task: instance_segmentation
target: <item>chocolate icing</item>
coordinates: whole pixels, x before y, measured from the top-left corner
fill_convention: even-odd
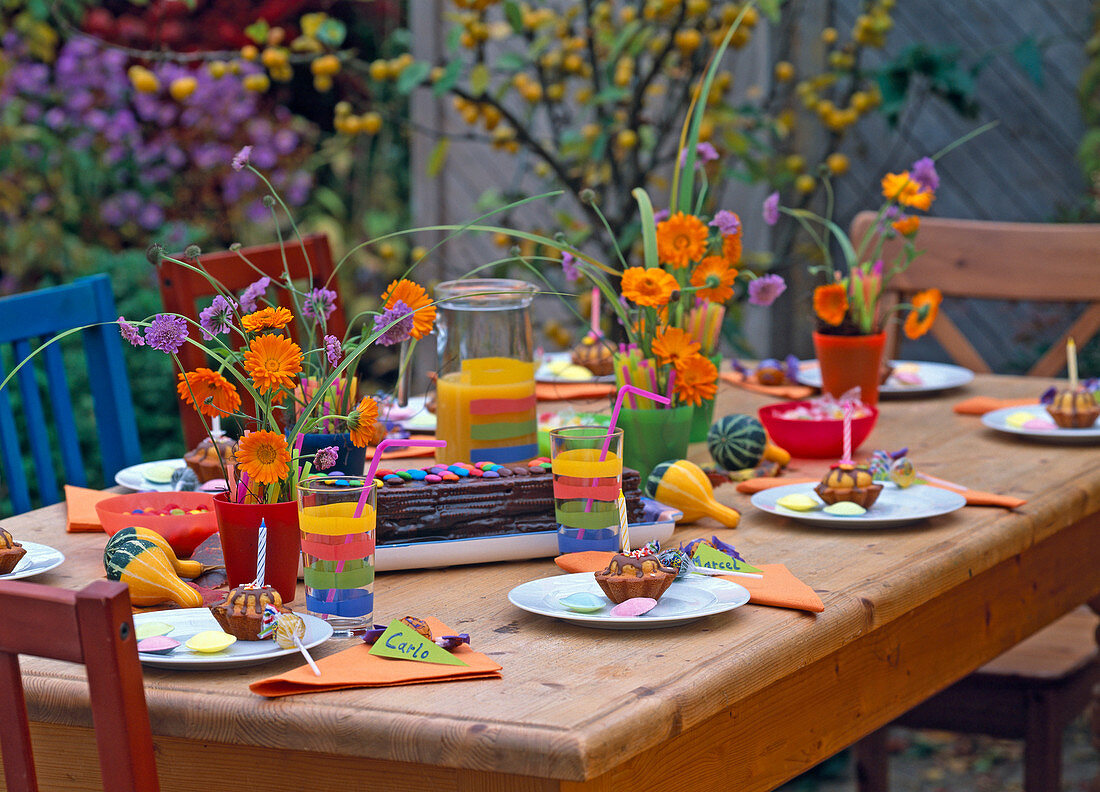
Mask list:
[[[450,539],[557,530],[554,508],[553,479],[550,469],[517,465],[502,467],[500,477],[493,479],[467,477],[459,480],[430,483],[422,481],[407,481],[398,486],[385,486],[379,489],[377,499],[377,544],[385,544],[434,539]],[[632,522],[640,521],[644,513],[641,502],[640,477],[637,471],[624,468],[622,486],[626,498],[628,518]],[[504,475],[502,470],[508,470],[512,475]]]

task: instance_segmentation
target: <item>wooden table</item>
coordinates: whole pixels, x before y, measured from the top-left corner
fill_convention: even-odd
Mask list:
[[[863,450],[907,446],[922,470],[972,487],[1027,497],[1022,509],[970,508],[911,528],[867,531],[815,530],[757,512],[730,486],[719,488],[720,499],[745,511],[739,530],[720,530],[709,519],[677,530],[680,540],[713,533],[735,545],[752,562],[782,562],[820,593],[826,608],[820,615],[751,605],[681,627],[654,631],[621,632],[587,629],[518,611],[505,596],[514,585],[559,571],[549,559],[380,575],[376,587],[379,622],[408,614],[436,616],[473,636],[474,646],[502,663],[504,679],[305,695],[269,701],[249,693],[248,682],[296,666],[294,659],[230,672],[185,673],[147,670],[147,693],[164,789],[377,790],[762,790],[774,787],[875,729],[1100,591],[1100,455],[1095,447],[1034,444],[984,429],[976,417],[955,416],[950,406],[966,395],[1026,396],[1042,389],[1035,380],[981,377],[968,389],[928,399],[882,402],[879,425]],[[23,665],[44,789],[95,789],[99,783],[81,668],[26,657]],[[16,536],[60,547],[69,560],[38,581],[75,589],[101,575],[102,535],[63,534],[63,506],[54,506],[4,522]],[[765,400],[738,390],[722,392],[717,414],[754,411]],[[825,465],[802,463],[801,473],[820,474]],[[333,640],[317,654],[340,650],[348,644]]]

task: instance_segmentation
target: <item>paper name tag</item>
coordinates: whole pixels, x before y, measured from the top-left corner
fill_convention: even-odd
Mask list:
[[[700,543],[694,550],[692,559],[696,565],[711,569],[754,574],[762,574],[761,570],[745,562],[735,559],[711,546]]]
[[[468,665],[448,651],[440,647],[399,620],[393,620],[372,647],[369,653],[380,656],[430,663],[463,666]]]

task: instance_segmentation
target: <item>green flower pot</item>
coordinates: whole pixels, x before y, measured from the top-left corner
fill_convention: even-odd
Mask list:
[[[623,462],[625,467],[638,470],[644,482],[653,468],[664,461],[685,458],[690,440],[692,418],[695,409],[691,404],[671,409],[630,409],[624,406],[620,412],[617,425],[623,429]]]

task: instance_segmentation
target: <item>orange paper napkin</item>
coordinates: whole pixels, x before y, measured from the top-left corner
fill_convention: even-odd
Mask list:
[[[103,529],[95,507],[97,503],[108,498],[114,497],[119,493],[107,492],[69,485],[65,485],[64,489],[67,508],[67,532],[101,532]]]
[[[752,578],[740,576],[717,576],[739,584],[750,590],[750,603],[776,607],[781,607],[820,613],[825,609],[822,602],[814,591],[790,572],[783,564],[756,564],[763,573],[763,578]],[[568,572],[595,572],[605,569],[614,554],[610,552],[586,551],[558,556],[555,561],[559,567]]]
[[[536,386],[536,400],[541,401],[552,401],[582,399],[593,399],[607,396],[617,389],[613,383],[554,383],[538,382]]]
[[[980,416],[992,411],[1008,407],[1015,407],[1032,406],[1038,404],[1038,398],[1008,399],[979,396],[975,396],[954,404],[953,411],[958,414]]]
[[[370,646],[360,643],[343,651],[316,661],[322,673],[319,678],[306,664],[289,672],[252,683],[249,687],[254,693],[271,698],[306,693],[356,688],[393,686],[487,678],[500,679],[501,666],[484,655],[463,644],[452,653],[468,665],[464,666],[445,665],[384,657],[370,654]],[[435,618],[425,618],[434,635],[452,635],[456,632]]]
[[[925,479],[925,483],[931,486],[958,492],[963,495],[968,506],[992,506],[1013,509],[1023,505],[1028,501],[1016,497],[965,488],[958,486],[948,486],[947,483],[934,480]],[[816,483],[821,479],[770,477],[759,477],[740,482],[736,486],[737,491],[746,494],[752,494],[775,487],[793,484]],[[918,472],[918,477],[924,477],[922,473]]]
[[[763,385],[757,382],[754,376],[747,378],[739,372],[733,371],[720,373],[720,377],[723,381],[746,390],[786,400],[803,400],[814,393],[814,389],[808,386],[796,384],[773,386]]]

